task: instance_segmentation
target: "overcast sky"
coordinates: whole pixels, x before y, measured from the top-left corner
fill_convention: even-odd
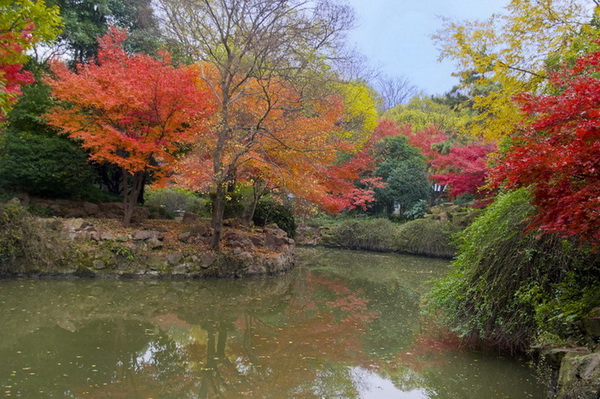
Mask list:
[[[484,19],[501,10],[509,0],[346,0],[355,10],[357,27],[349,34],[349,44],[355,44],[358,50],[368,58],[370,65],[391,76],[404,76],[412,83],[428,94],[442,94],[450,89],[458,81],[450,75],[454,69],[453,61],[445,61],[441,64],[437,61],[439,54],[431,37],[442,25],[441,16],[448,17],[454,20],[475,19]]]

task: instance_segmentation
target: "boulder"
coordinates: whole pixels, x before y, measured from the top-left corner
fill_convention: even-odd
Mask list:
[[[598,398],[600,394],[600,352],[584,354],[574,352],[570,352],[565,355],[562,360],[559,372],[558,383],[558,398],[578,398],[582,399],[587,398]]]
[[[93,268],[97,270],[100,270],[106,268],[106,265],[104,261],[100,260],[94,260],[92,264]]]
[[[100,207],[96,204],[89,202],[83,202],[83,208],[85,212],[88,216],[96,216],[98,215],[100,211]]]
[[[203,253],[200,257],[200,266],[205,269],[208,268],[216,262],[217,258],[217,256],[213,253]]]
[[[171,254],[167,254],[166,257],[167,262],[171,265],[177,265],[183,258],[184,257],[182,253],[169,253]]]
[[[587,334],[594,340],[597,341],[600,339],[600,307],[596,307],[590,312],[588,316],[584,318],[584,323]]]
[[[161,241],[164,239],[164,235],[161,233],[157,231],[152,231],[145,230],[141,231],[136,231],[132,233],[132,237],[134,240],[147,241],[153,241],[151,242]]]
[[[63,231],[72,232],[78,231],[81,230],[85,223],[85,226],[89,225],[81,218],[71,218],[73,219],[68,219],[64,221],[63,222]]]

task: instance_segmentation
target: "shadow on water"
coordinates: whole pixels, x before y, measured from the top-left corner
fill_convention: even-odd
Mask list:
[[[172,281],[113,281],[91,280],[55,281],[12,280],[0,281],[0,390],[5,397],[39,398],[438,398],[544,398],[544,391],[534,381],[533,374],[520,362],[465,350],[421,325],[418,304],[431,279],[446,271],[447,262],[421,258],[327,250],[302,250],[303,266],[284,276],[252,280]]]

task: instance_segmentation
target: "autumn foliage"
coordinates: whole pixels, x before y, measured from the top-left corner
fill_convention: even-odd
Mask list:
[[[125,52],[122,44],[127,34],[112,27],[109,34],[99,40],[100,48],[97,61],[78,65],[76,71],[70,71],[63,62],[53,62],[52,67],[54,78],[46,80],[52,89],[54,97],[63,102],[63,106],[55,107],[47,116],[49,123],[59,128],[71,137],[80,140],[83,147],[89,151],[91,160],[115,164],[134,177],[134,186],[132,192],[125,191],[126,203],[133,207],[146,173],[151,172],[157,177],[170,172],[176,154],[184,144],[193,142],[198,134],[206,130],[206,119],[213,111],[210,98],[198,77],[199,71],[193,67],[176,68],[170,65],[169,55],[164,52],[162,61],[143,54],[130,55]]]
[[[235,99],[228,104],[227,120],[213,125],[207,134],[197,138],[194,151],[179,164],[176,180],[181,184],[196,190],[207,192],[221,179],[233,184],[244,182],[251,184],[256,181],[264,182],[269,189],[281,189],[322,206],[331,211],[339,211],[332,199],[332,195],[342,189],[330,177],[330,168],[337,163],[337,157],[340,152],[351,150],[354,144],[343,137],[339,122],[343,118],[344,106],[340,98],[334,94],[311,100],[304,99],[291,83],[279,78],[271,77],[267,79],[246,79]],[[218,88],[218,74],[210,64],[204,63],[202,67],[205,78],[213,88]],[[219,161],[224,167],[226,177],[216,175],[214,167],[215,155],[219,153]],[[217,92],[215,97],[222,97],[223,93]],[[222,106],[217,112],[223,113]]]
[[[34,80],[32,73],[22,69],[24,45],[22,44],[31,42],[33,38],[31,34],[35,26],[31,23],[18,32],[0,32],[0,122],[6,118],[5,112],[9,109],[9,104],[14,103],[18,98],[21,93],[21,86],[32,83]]]
[[[600,50],[579,58],[575,66],[555,75],[552,79],[552,83],[559,93],[539,96],[523,95],[518,98],[523,110],[529,117],[531,122],[523,126],[521,132],[514,138],[512,145],[498,161],[498,166],[493,170],[492,181],[497,186],[504,186],[509,189],[531,186],[533,191],[533,201],[537,209],[537,216],[531,225],[547,231],[556,232],[569,236],[575,235],[587,238],[596,244],[600,243],[600,82],[598,76],[600,69]]]

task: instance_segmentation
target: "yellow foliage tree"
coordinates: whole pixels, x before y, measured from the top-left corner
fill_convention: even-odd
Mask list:
[[[595,35],[597,29],[592,25],[593,15],[599,10],[592,7],[589,0],[512,0],[506,8],[506,13],[494,15],[486,21],[447,22],[443,30],[433,37],[441,48],[441,59],[450,58],[458,62],[458,76],[462,77],[463,84],[483,86],[493,88],[473,97],[474,108],[478,111],[468,129],[471,133],[497,139],[511,134],[523,116],[518,107],[512,100],[516,94],[527,92],[538,95],[546,87],[551,61],[564,57],[575,48],[573,44],[582,35]],[[477,79],[466,79],[475,75]]]
[[[374,91],[364,83],[360,82],[349,82],[339,85],[339,91],[343,100],[345,108],[344,117],[342,124],[344,138],[348,139],[360,145],[364,144],[378,125],[378,120],[377,103],[374,97]]]

